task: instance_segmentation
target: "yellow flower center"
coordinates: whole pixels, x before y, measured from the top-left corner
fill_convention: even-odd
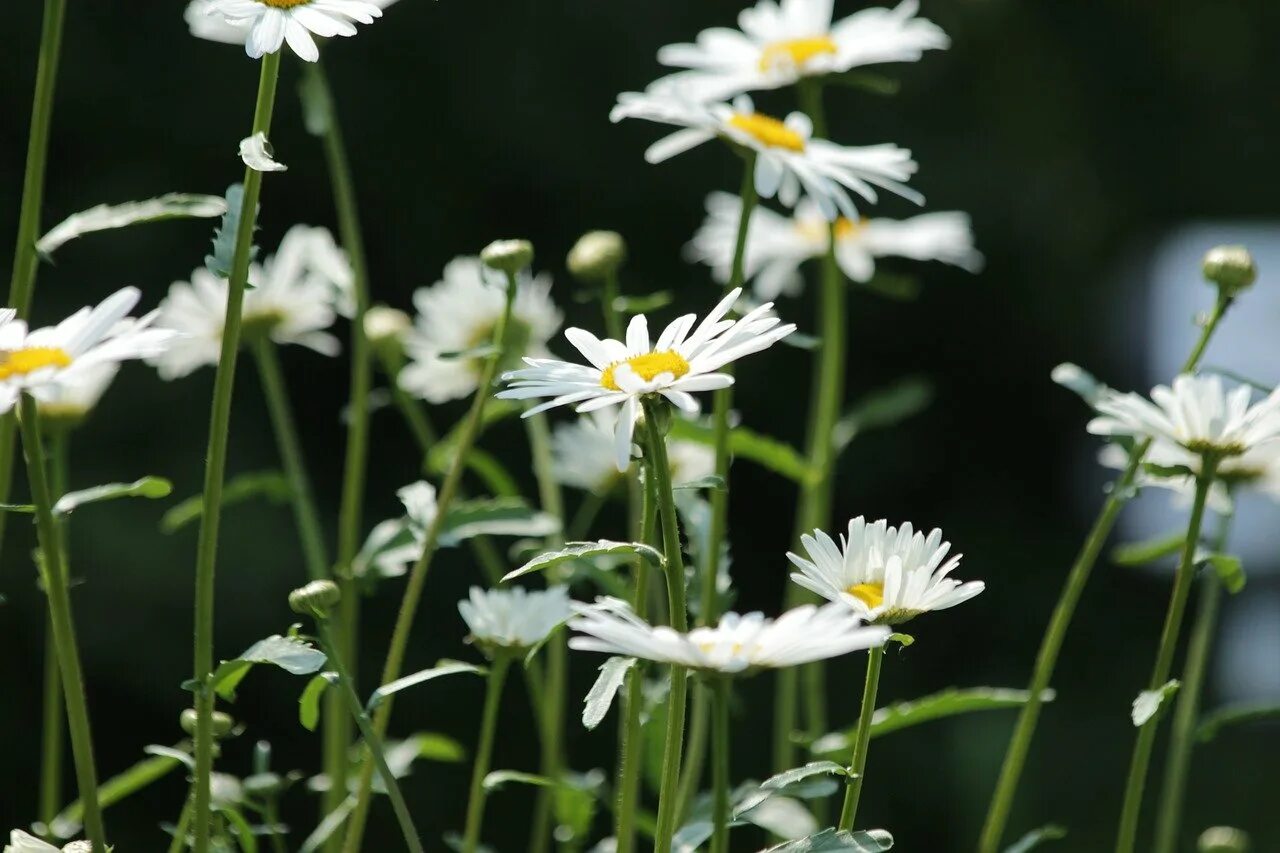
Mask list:
[[[307,5],[313,0],[258,0],[258,2],[270,7],[283,9],[287,9]]]
[[[780,65],[788,65],[800,68],[817,56],[837,54],[838,49],[836,43],[830,36],[823,36],[787,40],[770,43],[763,48],[759,61],[759,70],[767,72]]]
[[[865,228],[868,221],[866,218],[860,218],[856,220],[852,220],[845,217],[839,217],[834,224],[835,235],[837,239],[842,240],[857,237]]]
[[[73,362],[71,356],[60,348],[46,347],[35,347],[0,353],[0,380],[7,379],[17,375],[25,375],[46,367],[67,367]]]
[[[749,135],[764,146],[784,149],[799,152],[805,150],[805,141],[802,135],[790,128],[780,120],[758,113],[735,113],[727,120],[731,126]]]
[[[856,584],[849,587],[846,592],[854,596],[873,609],[883,604],[884,596],[884,583],[873,582]]]
[[[638,376],[647,382],[664,373],[669,373],[675,378],[680,378],[689,372],[690,366],[684,357],[674,350],[642,354],[610,365],[601,373],[600,386],[613,391],[622,391],[615,379],[615,372],[618,367],[625,364]]]
[[[855,239],[864,231],[869,220],[865,218],[853,220],[841,216],[833,224],[836,240]],[[827,240],[828,230],[828,224],[820,220],[814,221],[805,219],[797,222],[795,227],[805,238],[825,244]]]

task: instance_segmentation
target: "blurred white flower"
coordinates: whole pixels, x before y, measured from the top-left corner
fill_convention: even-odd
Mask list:
[[[586,414],[571,422],[558,424],[552,434],[552,469],[555,479],[563,485],[599,494],[606,494],[624,478],[616,467],[614,447],[617,413],[609,409]],[[715,473],[714,449],[698,442],[669,439],[667,447],[673,485],[692,482]]]
[[[12,830],[9,842],[4,848],[3,853],[92,853],[92,844],[88,840],[74,841],[61,848],[47,843],[21,830]]]
[[[982,592],[985,586],[981,580],[965,583],[945,577],[960,563],[960,554],[945,561],[951,544],[942,541],[942,531],[936,528],[926,536],[907,523],[898,528],[888,526],[884,519],[868,525],[862,516],[851,520],[838,545],[821,529],[801,538],[808,559],[789,552],[787,556],[800,571],[789,576],[795,583],[833,602],[842,602],[862,617],[877,624],[899,624],[926,612],[949,608],[968,600]]]
[[[264,132],[259,132],[242,140],[239,145],[239,155],[245,165],[259,172],[275,172],[286,171],[288,167],[274,159],[273,152]]]
[[[184,14],[194,36],[229,43],[243,42],[248,56],[256,59],[268,53],[276,53],[287,42],[292,51],[303,60],[313,62],[319,58],[319,51],[313,37],[354,36],[357,30],[352,21],[369,24],[381,15],[381,8],[390,4],[358,0],[206,0],[201,7],[189,6]],[[201,14],[219,19],[226,27],[195,21]]]
[[[38,401],[38,409],[43,419],[69,423],[77,422],[85,417],[97,404],[118,373],[119,364],[107,363],[85,370],[77,377],[45,390]]]
[[[353,562],[352,571],[358,577],[375,577],[386,578],[403,576],[422,553],[428,529],[437,516],[436,488],[426,481],[417,481],[398,490],[397,495],[406,509],[403,516],[381,522],[374,527]]]
[[[1215,470],[1215,479],[1208,493],[1208,505],[1218,514],[1230,513],[1233,509],[1232,492],[1237,491],[1255,492],[1280,503],[1280,442],[1269,442],[1247,450],[1244,454],[1222,458]],[[1164,440],[1156,440],[1144,457],[1144,465],[1137,472],[1135,482],[1140,487],[1155,487],[1173,492],[1176,507],[1190,507],[1194,497],[1197,476],[1202,468],[1204,457]],[[1130,459],[1129,452],[1122,446],[1112,443],[1104,446],[1099,452],[1099,462],[1106,467],[1118,470],[1126,469]],[[1178,473],[1181,468],[1188,469],[1189,473]]]
[[[853,220],[859,217],[849,190],[872,203],[878,201],[877,186],[920,204],[924,198],[904,184],[918,169],[908,150],[889,143],[855,148],[812,137],[812,121],[803,113],[793,112],[782,120],[757,112],[750,97],[741,94],[730,104],[704,102],[689,98],[678,90],[651,87],[645,93],[622,93],[609,118],[615,122],[628,118],[638,118],[683,128],[652,145],[644,154],[647,162],[658,163],[718,137],[755,152],[755,187],[761,198],[776,198],[787,207],[795,206],[803,193],[814,201],[826,220],[835,220],[839,214]]]
[[[555,586],[539,591],[531,591],[519,586],[484,590],[478,587],[471,587],[468,599],[459,602],[458,610],[470,630],[470,639],[490,651],[495,647],[513,651],[524,650],[536,645],[571,616],[570,603],[567,587]]]
[[[836,259],[843,273],[852,281],[867,282],[874,274],[877,257],[899,257],[923,261],[936,260],[976,272],[982,267],[983,257],[974,247],[969,215],[959,212],[933,212],[902,220],[879,218],[853,220],[841,217],[835,221]],[[815,205],[805,199],[796,206],[794,217],[788,217],[762,206],[755,208],[749,223],[744,265],[745,279],[754,282],[754,295],[760,299],[771,300],[784,293],[794,295],[799,292],[801,263],[826,254],[829,236],[829,225]],[[685,250],[690,261],[708,264],[718,282],[727,282],[731,272],[741,207],[739,196],[716,191],[706,198],[707,217]]]
[[[413,320],[403,311],[383,305],[374,305],[367,310],[364,317],[364,329],[366,337],[372,342],[377,343],[389,341],[401,342],[413,327]]]

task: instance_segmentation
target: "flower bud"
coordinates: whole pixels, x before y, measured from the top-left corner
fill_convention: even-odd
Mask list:
[[[230,733],[234,726],[234,719],[226,713],[215,710],[212,715],[212,727],[214,738],[220,738]],[[185,733],[194,736],[196,731],[198,716],[198,711],[189,708],[182,711],[180,717],[180,726]]]
[[[531,265],[534,255],[534,248],[528,240],[496,240],[483,249],[480,256],[483,263],[490,268],[512,275],[517,273]]]
[[[364,329],[366,337],[375,346],[386,342],[397,341],[412,328],[412,319],[403,311],[383,305],[375,305],[367,310],[364,317]]]
[[[1205,254],[1202,264],[1202,268],[1205,278],[1219,287],[1225,296],[1234,296],[1252,286],[1257,276],[1257,269],[1251,253],[1243,246],[1235,245],[1223,245],[1212,248]]]
[[[583,234],[568,253],[566,264],[571,274],[577,279],[588,282],[601,280],[614,273],[624,264],[627,254],[626,243],[619,233],[611,231],[594,231]]]
[[[1198,853],[1247,853],[1250,847],[1249,837],[1246,833],[1233,827],[1221,826],[1207,828],[1199,837],[1197,847]]]
[[[315,580],[291,592],[289,596],[289,603],[292,610],[300,614],[324,617],[332,607],[341,600],[341,592],[334,582],[327,580]]]

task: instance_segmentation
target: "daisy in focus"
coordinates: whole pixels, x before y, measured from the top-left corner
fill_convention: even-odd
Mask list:
[[[812,122],[804,113],[793,112],[783,120],[757,112],[750,97],[741,94],[730,104],[701,102],[676,89],[651,86],[645,93],[623,93],[609,116],[614,123],[626,118],[638,118],[682,128],[654,144],[645,153],[646,161],[657,164],[718,137],[755,153],[754,187],[762,198],[775,198],[788,207],[794,207],[803,193],[814,201],[824,218],[831,222],[841,215],[852,220],[859,218],[850,191],[873,203],[878,200],[877,186],[917,203],[923,203],[923,197],[904,184],[918,170],[910,151],[891,144],[851,147],[812,137]]]
[[[684,412],[696,412],[700,407],[691,392],[711,391],[733,385],[733,377],[717,371],[728,363],[764,349],[796,330],[770,314],[772,304],[761,305],[737,320],[725,319],[742,293],[740,288],[731,291],[695,328],[696,315],[688,314],[675,319],[653,342],[645,315],[635,315],[628,326],[625,342],[600,338],[580,328],[566,329],[565,336],[590,364],[586,365],[552,359],[524,358],[528,367],[505,374],[503,378],[510,386],[496,396],[507,399],[553,398],[526,411],[524,417],[558,406],[574,404],[580,413],[621,405],[614,434],[614,460],[618,471],[625,471],[630,462],[632,438],[642,395],[659,394]]]
[[[833,0],[759,0],[755,6],[741,11],[738,31],[723,26],[702,31],[693,44],[673,44],[660,49],[658,57],[663,65],[688,69],[665,77],[659,84],[679,87],[700,99],[719,100],[747,91],[773,89],[794,84],[802,78],[840,73],[864,66],[881,63],[918,61],[926,50],[946,49],[951,43],[945,33],[931,21],[916,16],[919,5],[915,0],[905,0],[893,9],[876,7],[864,9],[833,24]]]
[[[568,641],[571,649],[634,657],[713,673],[732,674],[789,667],[830,658],[883,645],[891,632],[884,626],[865,626],[859,617],[841,605],[799,606],[772,620],[757,612],[745,614],[726,613],[715,627],[700,627],[683,634],[667,626],[653,626],[638,617],[624,601],[602,597],[593,605],[577,605],[568,626],[578,633]]]
[[[125,287],[92,308],[84,307],[57,325],[29,331],[26,321],[13,319],[13,311],[5,311],[0,317],[0,413],[10,411],[24,392],[41,401],[57,401],[81,389],[90,378],[100,375],[104,365],[115,365],[123,361],[158,356],[173,345],[177,336],[174,332],[151,327],[155,314],[135,320],[126,317],[141,297],[137,288]]]
[[[610,410],[590,412],[572,422],[557,425],[552,434],[552,474],[560,484],[597,494],[607,494],[625,479],[625,472],[618,471],[614,457],[614,448],[617,413]],[[715,470],[715,456],[712,447],[697,442],[669,439],[667,447],[673,485],[679,485],[696,481],[713,474]]]
[[[563,586],[554,586],[538,592],[516,587],[485,590],[478,587],[471,587],[468,599],[459,602],[457,609],[470,630],[470,640],[478,645],[491,657],[496,650],[519,653],[536,645],[571,617],[571,606],[567,588]]]
[[[309,62],[318,61],[319,51],[313,37],[353,36],[358,32],[353,22],[371,24],[389,3],[370,0],[202,0],[187,7],[185,18],[193,34],[200,38],[229,43],[243,43],[248,56],[257,59],[268,53],[277,53],[286,42],[299,58]],[[215,21],[200,21],[201,16]]]
[[[899,257],[922,261],[940,261],[975,273],[982,268],[983,256],[974,247],[969,215],[959,212],[933,212],[902,220],[882,218],[862,219],[838,218],[835,223],[836,259],[844,275],[855,282],[868,282],[874,274],[878,257]],[[771,301],[782,294],[795,295],[802,281],[798,271],[803,262],[826,255],[830,226],[815,205],[806,199],[797,204],[793,218],[763,207],[756,207],[749,222],[744,267],[746,279],[754,282],[755,297]],[[717,282],[729,281],[741,208],[739,196],[716,191],[706,199],[707,218],[686,248],[687,259],[710,266]]]
[[[458,257],[445,266],[442,280],[430,287],[420,289],[413,295],[417,314],[413,330],[404,336],[403,345],[410,362],[399,372],[398,383],[408,393],[436,404],[467,397],[476,391],[486,358],[482,357],[453,357],[491,344],[495,328],[504,313],[506,294],[500,275],[487,269],[477,257]],[[511,325],[507,329],[508,353],[517,356],[527,355],[541,358],[549,354],[545,345],[560,327],[564,319],[550,297],[550,277],[521,275],[518,280]]]
[[[806,558],[788,552],[788,558],[800,571],[789,576],[795,583],[833,602],[841,602],[860,616],[876,624],[900,624],[926,612],[945,609],[967,601],[982,592],[986,585],[980,581],[964,583],[946,576],[959,565],[960,554],[947,559],[951,544],[942,541],[942,531],[936,528],[926,536],[907,523],[896,529],[883,519],[869,525],[862,516],[849,521],[847,532],[838,544],[825,532],[818,530],[800,537]]]
[[[325,229],[297,225],[284,236],[275,255],[251,266],[241,314],[245,337],[263,333],[277,344],[298,344],[332,357],[340,351],[339,341],[329,333],[350,282],[350,268]],[[220,355],[229,282],[202,267],[193,271],[190,282],[175,282],[160,306],[157,326],[181,332],[182,337],[163,353],[150,360],[164,380],[181,378],[206,365],[217,365]]]

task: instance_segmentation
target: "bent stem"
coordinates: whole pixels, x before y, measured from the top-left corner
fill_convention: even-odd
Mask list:
[[[212,401],[203,493],[203,507],[197,549],[195,580],[195,620],[194,673],[197,720],[195,738],[194,829],[196,853],[208,853],[210,846],[210,784],[213,756],[212,717],[215,697],[208,683],[213,668],[215,572],[235,370],[240,339],[243,300],[251,254],[252,240],[263,174],[246,166],[242,201],[231,274],[228,282],[226,312]],[[252,133],[268,133],[271,124],[281,57],[279,52],[263,56]]]
[[[728,835],[730,816],[730,708],[731,680],[725,676],[717,679],[709,687],[713,700],[713,748],[712,753],[713,797],[711,853],[728,853]]]
[[[493,661],[487,683],[485,702],[469,794],[463,849],[463,853],[477,853],[486,799],[484,780],[489,771],[503,686],[511,659],[505,653],[500,653]]]
[[[978,846],[979,853],[998,853],[1041,710],[1044,691],[1049,687],[1060,651],[1078,604],[1096,561],[1121,509],[1131,493],[1135,477],[1151,445],[1148,439],[1136,445],[1124,471],[1114,482],[1099,514],[1070,570],[1042,640],[1027,691],[1027,700],[1020,711],[991,801]],[[1198,339],[1179,372],[1189,372],[1197,366],[1209,341],[1232,302],[1230,298],[1219,295],[1212,312],[1204,324]]]
[[[876,702],[879,680],[885,652],[883,645],[870,649],[856,739],[847,778],[845,794],[839,824],[840,830],[853,831],[854,824],[863,783],[871,733],[871,724]]]
[[[19,422],[32,499],[36,509],[36,522],[41,555],[38,564],[48,603],[50,622],[60,666],[69,731],[80,799],[83,804],[86,833],[95,850],[106,850],[105,834],[98,797],[98,786],[89,719],[66,572],[63,566],[58,526],[52,511],[54,499],[50,491],[36,401],[25,394],[19,405]]]
[[[1197,551],[1207,495],[1213,480],[1218,460],[1212,453],[1203,457],[1202,470],[1197,480],[1195,498],[1155,663],[1148,687],[1152,691],[1159,690],[1169,678],[1187,602],[1195,576],[1195,556]],[[1133,853],[1146,779],[1160,716],[1155,716],[1140,726],[1129,771],[1116,845],[1116,853]]]
[[[51,616],[46,622],[40,788],[39,819],[46,828],[47,840],[53,841],[52,825],[61,805],[63,795],[62,768],[64,759],[65,715],[60,668]],[[67,492],[68,444],[69,427],[58,427],[50,431],[51,457],[50,474],[54,500]],[[67,546],[66,523],[58,524],[59,544],[63,559],[64,582],[69,583],[69,551]]]

